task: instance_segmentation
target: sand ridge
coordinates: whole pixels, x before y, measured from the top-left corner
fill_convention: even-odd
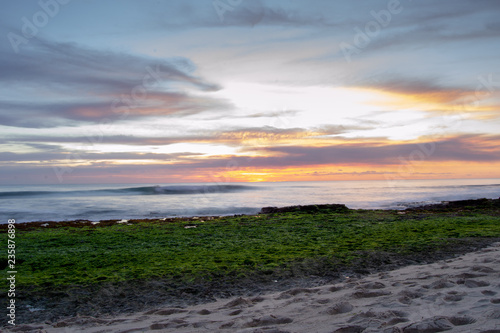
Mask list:
[[[160,308],[131,315],[97,318],[83,316],[47,323],[17,326],[14,331],[65,332],[116,332],[127,333],[148,331],[186,333],[211,332],[244,333],[325,333],[342,332],[346,333],[395,332],[465,332],[500,333],[500,243],[495,243],[490,247],[455,258],[425,265],[413,265],[390,271],[377,273],[358,279],[345,276],[341,283],[313,288],[300,288],[254,297],[240,297],[183,308]]]

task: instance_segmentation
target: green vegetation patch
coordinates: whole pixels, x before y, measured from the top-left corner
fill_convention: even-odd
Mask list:
[[[474,237],[500,237],[500,219],[498,210],[423,211],[350,210],[343,213],[326,209],[315,212],[289,212],[266,215],[225,217],[207,221],[198,220],[169,222],[159,221],[137,222],[131,225],[119,224],[103,227],[97,226],[50,228],[38,228],[28,231],[18,230],[16,234],[16,253],[17,287],[51,288],[57,286],[84,285],[140,279],[171,278],[177,281],[190,282],[202,279],[212,279],[218,276],[242,277],[253,272],[265,272],[286,271],[299,261],[310,260],[328,260],[345,264],[357,258],[362,251],[384,251],[403,254],[413,252],[428,251],[430,247],[442,246],[452,239]],[[2,245],[7,243],[7,233],[1,233]],[[5,278],[1,287],[6,288]]]

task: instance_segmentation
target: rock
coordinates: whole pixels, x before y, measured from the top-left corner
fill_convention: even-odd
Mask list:
[[[500,207],[500,199],[489,199],[484,198],[480,199],[462,200],[455,201],[443,202],[439,204],[424,205],[419,207],[405,209],[408,211],[435,210],[447,211],[457,209],[472,209],[485,208]]]
[[[350,210],[343,204],[324,204],[322,205],[308,205],[300,206],[302,205],[293,206],[279,207],[281,208],[275,207],[263,207],[259,213],[260,214],[267,214],[289,212],[312,212],[327,211],[342,212],[346,212]]]

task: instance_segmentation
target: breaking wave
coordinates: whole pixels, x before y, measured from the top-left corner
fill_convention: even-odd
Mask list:
[[[244,185],[239,185],[223,184],[219,185],[207,184],[205,185],[182,185],[154,186],[134,187],[114,189],[85,190],[69,191],[14,191],[0,192],[0,198],[22,198],[40,196],[115,196],[138,195],[185,195],[204,194],[237,192],[256,189],[259,187]]]

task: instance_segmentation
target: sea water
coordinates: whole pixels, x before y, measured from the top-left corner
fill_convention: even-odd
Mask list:
[[[94,221],[109,219],[134,219],[185,216],[255,214],[263,207],[335,203],[341,203],[352,209],[403,209],[420,205],[456,200],[484,198],[498,198],[500,194],[500,179],[449,179],[445,180],[351,181],[290,182],[179,184],[122,184],[38,185],[0,186],[0,223],[7,223],[8,219],[14,219],[18,222],[78,220],[82,219]]]

